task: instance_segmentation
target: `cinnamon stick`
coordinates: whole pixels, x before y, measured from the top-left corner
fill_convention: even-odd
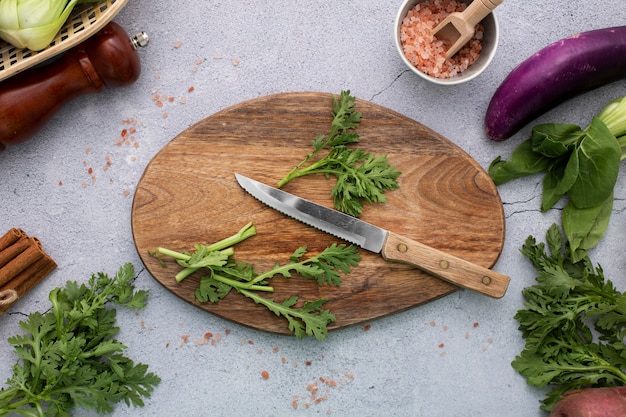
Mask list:
[[[5,311],[16,301],[28,292],[46,276],[58,266],[51,257],[44,253],[44,256],[36,262],[29,266],[21,273],[2,287],[0,287],[0,313]],[[2,294],[10,291],[18,298],[13,299],[10,303],[7,302],[3,304],[2,299]]]
[[[29,238],[29,246],[22,252],[2,267],[0,269],[0,287],[2,286],[17,276],[29,266],[36,262],[43,257],[43,252],[37,243],[31,238]]]
[[[0,263],[0,314],[4,313],[10,306],[38,283],[53,270],[57,267],[53,259],[43,251],[41,241],[35,237],[29,237],[19,229],[14,229],[5,235],[6,239],[2,240],[6,247],[0,251],[0,261],[7,260],[4,264]],[[15,230],[23,234],[16,233]]]
[[[0,268],[7,264],[10,261],[15,258],[24,251],[32,244],[27,237],[24,235],[17,239],[14,243],[2,250],[0,250]]]
[[[21,229],[13,228],[7,232],[4,236],[0,237],[0,251],[2,251],[17,241],[21,237],[25,236],[25,233]]]

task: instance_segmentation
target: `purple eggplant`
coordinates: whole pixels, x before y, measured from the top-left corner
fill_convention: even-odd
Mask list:
[[[626,26],[621,26],[584,32],[558,41],[540,50],[516,67],[505,79],[495,92],[489,104],[485,119],[485,128],[487,136],[492,140],[499,141],[509,138],[534,119],[563,102],[575,96],[626,77]]]

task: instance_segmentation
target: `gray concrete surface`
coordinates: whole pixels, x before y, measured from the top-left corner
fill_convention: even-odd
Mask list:
[[[492,143],[483,135],[483,117],[489,100],[499,83],[519,62],[549,43],[581,31],[625,24],[624,0],[593,2],[547,0],[540,2],[505,1],[497,10],[501,36],[497,54],[489,69],[470,83],[453,87],[429,85],[404,67],[393,45],[393,23],[401,1],[251,0],[246,2],[189,0],[167,1],[131,0],[115,20],[130,33],[145,31],[152,37],[150,47],[140,51],[143,73],[136,85],[79,98],[65,107],[33,140],[0,153],[0,231],[18,227],[40,238],[59,267],[10,311],[26,313],[48,309],[47,292],[69,280],[84,280],[97,271],[114,272],[126,261],[142,267],[133,243],[130,222],[133,192],[147,163],[166,143],[192,124],[228,106],[266,94],[295,91],[319,91],[333,93],[349,88],[355,96],[391,108],[432,128],[462,147],[485,168],[498,155],[506,156],[529,133],[529,126],[506,143]],[[116,407],[114,416],[333,416],[516,417],[543,416],[538,402],[544,392],[530,387],[509,365],[524,345],[513,316],[523,303],[521,289],[534,283],[534,271],[518,251],[529,233],[541,238],[549,225],[560,219],[560,209],[540,213],[541,178],[531,177],[499,187],[507,220],[505,247],[495,269],[513,277],[506,297],[496,301],[467,291],[370,323],[369,331],[360,326],[334,332],[323,342],[271,335],[222,320],[179,300],[144,272],[137,286],[151,290],[150,304],[143,311],[119,311],[120,340],[127,344],[129,357],[148,364],[163,380],[143,408]],[[616,191],[616,201],[608,233],[591,255],[622,290],[626,290],[624,247],[626,190],[622,171]],[[584,124],[611,98],[626,95],[626,81],[620,81],[569,101],[536,121]],[[15,359],[5,339],[19,332],[19,313],[0,317],[0,384],[7,379]],[[128,121],[135,127],[137,147],[115,145]],[[177,98],[158,108],[154,95]],[[215,343],[199,343],[208,331],[217,337]],[[73,415],[89,417],[97,414],[78,409]],[[321,379],[337,381],[336,387],[325,385]],[[312,398],[312,384],[318,384],[318,394]],[[261,371],[268,370],[270,378],[264,381]],[[108,157],[113,165],[104,169]]]

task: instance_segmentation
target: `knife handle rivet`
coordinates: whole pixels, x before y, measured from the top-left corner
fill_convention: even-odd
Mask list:
[[[492,280],[491,278],[487,276],[483,276],[482,279],[482,283],[485,285],[490,285]]]
[[[439,262],[439,266],[443,269],[448,269],[449,267],[449,262],[446,260],[442,260]]]
[[[397,250],[402,253],[406,253],[408,250],[408,246],[406,245],[407,244],[401,243],[397,245]]]

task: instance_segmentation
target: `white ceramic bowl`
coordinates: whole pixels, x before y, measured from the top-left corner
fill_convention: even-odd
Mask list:
[[[423,0],[405,0],[399,10],[396,19],[394,29],[394,36],[397,49],[404,63],[414,72],[424,79],[436,84],[445,85],[455,85],[472,80],[484,71],[493,59],[497,48],[499,33],[498,25],[496,17],[493,12],[483,19],[482,23],[484,27],[484,36],[482,42],[482,49],[478,59],[464,71],[450,78],[438,78],[430,76],[417,69],[406,57],[403,51],[400,39],[400,30],[402,21],[410,9]]]

